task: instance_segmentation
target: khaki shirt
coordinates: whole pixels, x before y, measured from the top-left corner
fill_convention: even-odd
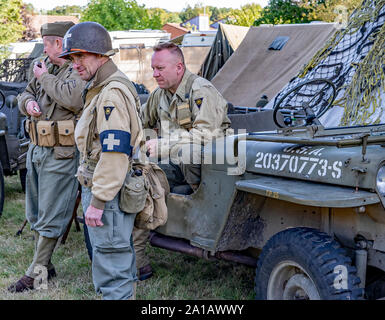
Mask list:
[[[76,70],[73,69],[70,62],[66,62],[60,67],[53,65],[47,58],[47,63],[48,72],[42,74],[39,80],[35,77],[30,80],[24,92],[18,95],[19,108],[22,114],[36,120],[68,120],[75,119],[77,114],[81,112],[83,105],[81,94],[85,86],[85,82],[81,79]],[[29,101],[36,101],[40,107],[42,113],[39,118],[31,117],[27,112],[26,107]],[[51,111],[52,115],[50,116]]]
[[[158,129],[158,134],[159,138],[158,148],[161,158],[166,158],[169,154],[177,154],[181,147],[186,144],[194,143],[201,144],[200,142],[207,143],[212,137],[216,137],[224,134],[225,130],[230,127],[230,121],[227,115],[227,102],[212,84],[204,78],[198,77],[193,81],[192,85],[191,92],[187,92],[186,84],[189,78],[192,73],[186,69],[180,85],[173,96],[168,90],[158,88],[152,92],[148,100],[142,107],[142,116],[144,128],[149,128]],[[179,124],[178,117],[178,107],[187,102],[191,113],[191,128],[187,129]],[[188,99],[185,98],[187,93]]]
[[[86,166],[85,162],[89,159],[97,163],[92,176],[92,196],[91,205],[100,209],[104,209],[105,202],[113,200],[121,188],[131,164],[130,160],[133,152],[142,138],[142,128],[134,96],[124,83],[116,81],[116,77],[128,79],[116,66],[110,59],[99,68],[94,77],[87,85],[86,90],[84,110],[75,130],[75,136],[76,144],[80,152],[81,166]],[[96,111],[96,126],[92,127],[92,119]],[[90,134],[93,143],[87,143],[87,138]]]

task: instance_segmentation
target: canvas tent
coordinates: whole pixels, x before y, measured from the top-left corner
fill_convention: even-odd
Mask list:
[[[210,50],[198,74],[210,81],[222,67],[225,63],[239,46],[248,32],[249,28],[241,26],[230,25],[219,23],[219,25],[217,33]]]
[[[312,24],[300,24],[269,26],[251,27],[240,45],[212,80],[214,85],[228,101],[235,105],[250,107],[254,107],[261,96],[265,94],[271,99],[288,83],[336,31],[334,24],[326,23],[316,23]],[[275,40],[276,49],[269,49]]]

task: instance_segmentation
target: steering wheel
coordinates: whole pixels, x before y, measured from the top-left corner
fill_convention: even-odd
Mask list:
[[[5,97],[2,91],[0,89],[0,96],[1,100],[0,105],[0,110],[4,107],[5,103]]]
[[[275,123],[279,128],[283,128],[282,124],[278,121],[277,115],[278,111],[284,116],[284,124],[288,127],[293,127],[312,124],[321,116],[325,113],[332,104],[336,95],[336,89],[334,83],[327,79],[319,78],[305,81],[299,84],[284,94],[275,105],[273,113],[273,119]]]

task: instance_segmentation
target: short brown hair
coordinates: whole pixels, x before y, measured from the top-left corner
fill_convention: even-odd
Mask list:
[[[164,50],[168,50],[169,52],[175,54],[180,58],[184,66],[185,64],[185,62],[183,53],[179,46],[178,47],[175,43],[169,42],[162,42],[164,43],[160,43],[153,47],[153,51],[156,52],[158,52]]]

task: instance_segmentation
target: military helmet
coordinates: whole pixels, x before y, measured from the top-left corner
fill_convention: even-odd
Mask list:
[[[85,52],[93,53],[108,56],[115,54],[115,52],[112,47],[112,42],[110,36],[108,32],[101,24],[94,22],[88,22],[90,21],[77,24],[73,26],[68,30],[64,36],[63,41],[63,52],[58,56],[60,57],[68,59],[70,54],[74,53]]]

